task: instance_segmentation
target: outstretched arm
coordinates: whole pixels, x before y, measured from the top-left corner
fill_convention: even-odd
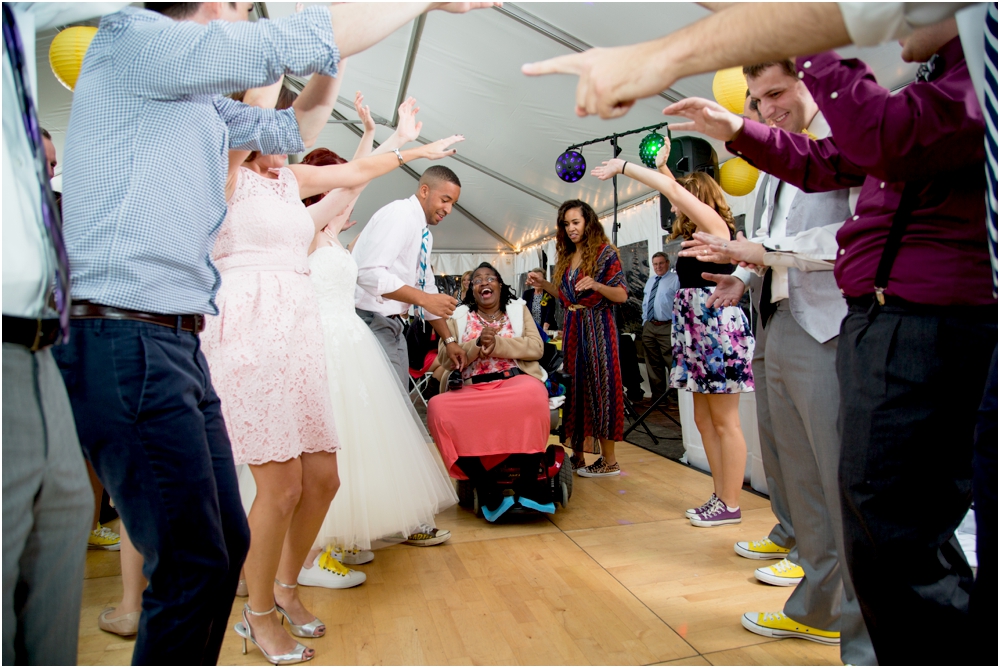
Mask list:
[[[719,236],[729,236],[729,229],[726,223],[713,208],[704,203],[678,183],[670,173],[651,170],[634,163],[616,158],[603,163],[592,171],[592,175],[604,180],[611,178],[616,174],[623,174],[659,191],[679,210],[692,220],[699,230]],[[657,165],[662,168],[669,153],[669,142],[657,153]]]
[[[634,45],[609,48],[597,48],[524,66],[521,71],[527,75],[568,74],[579,76],[576,94],[576,114],[581,116],[598,114],[603,118],[621,117],[628,112],[636,100],[656,95],[684,77],[748,63],[775,61],[790,56],[828,50],[852,42],[839,8],[836,3],[734,3],[717,12],[662,38]]]
[[[486,8],[501,4],[496,2],[440,3],[359,3],[348,2],[331,6],[329,10],[338,47],[343,57],[362,52],[380,41],[421,14],[434,9],[455,13],[464,13],[473,9]]]
[[[289,166],[298,181],[300,196],[304,198],[327,192],[336,188],[347,188],[366,184],[370,181],[393,170],[400,165],[395,154],[384,154],[370,156],[339,165],[315,166],[298,164]],[[460,135],[454,135],[436,142],[401,152],[404,163],[421,158],[436,160],[455,154],[456,150],[448,147],[465,139]]]

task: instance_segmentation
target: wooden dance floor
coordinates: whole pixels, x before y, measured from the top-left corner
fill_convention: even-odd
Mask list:
[[[350,590],[301,589],[304,602],[327,624],[326,636],[308,643],[317,650],[313,664],[603,665],[840,665],[839,649],[797,639],[773,640],[744,631],[739,620],[744,611],[779,611],[791,590],[756,582],[752,571],[761,564],[735,555],[733,542],[763,538],[775,522],[766,499],[743,492],[743,524],[708,529],[692,527],[683,515],[685,509],[702,503],[713,491],[709,476],[629,444],[620,443],[617,450],[623,476],[599,479],[575,478],[571,505],[552,516],[524,515],[495,526],[457,506],[438,516],[438,526],[452,530],[452,540],[441,546],[426,548],[399,545],[377,551],[374,563],[355,567],[368,573],[367,583]],[[79,664],[129,664],[133,642],[98,630],[97,614],[120,599],[121,583],[117,552],[89,552],[80,630]],[[262,656],[253,646],[244,657],[239,637],[230,630],[222,650],[220,665],[266,665]],[[229,625],[236,623],[245,599],[236,599]]]

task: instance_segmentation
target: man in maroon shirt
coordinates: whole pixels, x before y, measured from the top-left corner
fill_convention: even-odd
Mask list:
[[[940,664],[953,662],[953,645],[969,635],[966,618],[973,575],[953,534],[971,504],[972,431],[997,334],[995,297],[985,229],[983,116],[970,79],[954,21],[914,31],[904,44],[903,59],[928,62],[917,82],[894,95],[877,84],[868,66],[830,52],[797,58],[796,67],[831,127],[833,138],[818,141],[742,119],[705,100],[688,99],[664,109],[664,114],[685,116],[693,122],[672,127],[675,132],[691,128],[729,142],[726,147],[758,167],[809,193],[862,185],[855,215],[838,231],[837,281],[850,306],[839,337],[837,369],[841,389],[840,428],[842,443],[840,475],[847,562],[880,664]]]

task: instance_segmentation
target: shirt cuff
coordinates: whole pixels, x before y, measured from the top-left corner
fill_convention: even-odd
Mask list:
[[[734,270],[732,275],[740,279],[745,285],[749,285],[751,278],[754,274],[749,270],[745,267],[737,266]],[[765,252],[765,260],[767,256]]]

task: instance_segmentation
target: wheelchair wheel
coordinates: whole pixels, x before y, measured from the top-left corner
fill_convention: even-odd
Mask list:
[[[573,482],[574,477],[571,465],[567,458],[564,462],[559,472],[558,479],[559,489],[561,493],[560,498],[560,503],[564,508],[568,506],[569,500],[572,494]]]
[[[472,511],[477,517],[482,515],[478,492],[474,487],[473,489],[473,496]]]
[[[470,480],[457,480],[457,487],[458,503],[460,507],[467,508],[472,508],[474,504],[474,499],[475,493],[474,486]]]

